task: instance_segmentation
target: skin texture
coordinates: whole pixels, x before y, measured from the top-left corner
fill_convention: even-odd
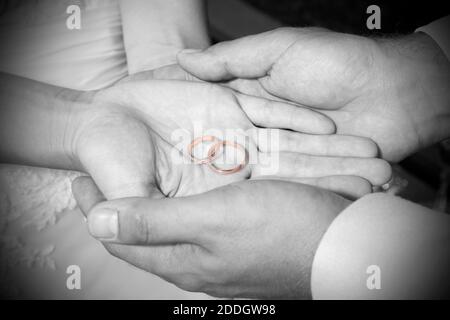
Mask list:
[[[371,192],[371,184],[384,184],[390,177],[390,166],[382,160],[373,158],[375,150],[374,143],[367,139],[347,136],[331,135],[335,128],[329,118],[309,109],[301,109],[292,105],[243,95],[229,89],[208,83],[181,81],[146,80],[122,82],[113,87],[95,92],[82,92],[60,88],[5,74],[0,74],[1,89],[0,94],[2,116],[0,120],[0,157],[3,162],[83,171],[91,175],[108,199],[131,196],[178,196],[203,192],[225,184],[249,178],[257,178],[268,174],[261,171],[258,165],[248,165],[245,170],[230,176],[217,175],[205,166],[177,163],[185,156],[180,152],[174,152],[173,147],[183,148],[171,139],[176,129],[193,135],[194,124],[199,122],[204,130],[211,128],[218,130],[231,129],[247,130],[248,149],[257,150],[256,154],[265,157],[279,156],[279,170],[270,173],[270,177],[300,180],[310,184],[328,188],[352,198]],[[280,140],[275,150],[265,149],[255,138],[258,131],[270,130],[274,128],[285,128],[279,132]]]
[[[100,238],[110,253],[140,268],[153,273],[173,283],[184,290],[199,291],[218,297],[275,298],[310,298],[310,275],[314,254],[322,236],[331,222],[350,202],[330,192],[305,185],[281,181],[244,181],[225,186],[196,196],[160,199],[132,198],[103,202],[104,198],[90,178],[84,177],[75,180],[72,187],[74,194],[81,209],[87,215],[90,232]],[[106,241],[100,237],[97,218],[100,214],[103,218],[99,222],[105,224],[105,216],[116,215],[118,223],[117,236]]]
[[[221,81],[241,92],[273,99],[282,99],[319,109],[335,121],[338,133],[368,137],[379,145],[382,158],[392,161],[399,161],[417,150],[449,136],[449,91],[450,69],[448,60],[434,41],[426,35],[420,33],[396,39],[372,39],[315,28],[283,28],[252,36],[217,44],[203,51],[181,52],[178,56],[179,65],[198,78],[208,81]]]
[[[88,213],[88,224],[91,234],[98,238],[112,243],[104,244],[111,253],[141,268],[159,275],[184,289],[205,292],[218,297],[309,297],[309,282],[313,256],[323,234],[335,216],[348,205],[348,201],[324,190],[282,181],[246,181],[225,186],[200,195],[173,199],[124,199],[96,204],[104,199],[90,179],[74,181],[73,190],[83,211]],[[285,100],[321,109],[335,121],[339,132],[366,135],[380,144],[382,156],[390,160],[399,160],[419,148],[448,135],[441,119],[449,121],[442,105],[449,100],[443,92],[448,79],[448,62],[442,64],[441,54],[424,36],[393,43],[382,43],[363,38],[314,29],[281,29],[264,34],[217,45],[203,52],[179,54],[178,59],[183,68],[202,80],[219,81],[224,85],[249,94],[277,100]],[[424,99],[430,92],[434,92],[431,111],[424,113]],[[118,221],[114,228],[108,229],[98,222]],[[409,46],[409,56],[406,60],[403,49]],[[411,67],[418,62],[417,71]],[[437,66],[444,68],[438,73]]]
[[[182,81],[144,81],[137,75],[98,94],[93,101],[94,109],[85,112],[82,123],[88,123],[77,132],[73,141],[74,159],[91,175],[108,199],[127,196],[146,196],[155,194],[159,196],[180,196],[199,193],[233,182],[249,178],[259,178],[266,176],[276,179],[289,179],[331,189],[350,198],[355,198],[371,192],[371,184],[380,185],[388,181],[391,173],[389,165],[382,160],[373,158],[376,148],[370,140],[357,137],[334,135],[313,135],[280,129],[280,142],[273,150],[258,142],[255,135],[271,128],[281,128],[314,133],[329,133],[333,128],[329,120],[317,113],[291,105],[243,95],[219,86],[205,83]],[[204,130],[211,129],[221,130],[234,129],[249,130],[248,149],[259,155],[264,162],[273,157],[279,157],[279,167],[275,171],[265,172],[259,164],[248,165],[242,172],[228,176],[218,175],[205,166],[195,165],[191,163],[179,164],[186,157],[174,151],[173,147],[180,147],[171,140],[174,130],[182,130],[191,137],[184,142],[185,147],[193,138],[193,127],[200,123]]]

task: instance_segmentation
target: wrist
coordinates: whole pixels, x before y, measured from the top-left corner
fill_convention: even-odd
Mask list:
[[[90,164],[95,160],[96,155],[102,154],[106,144],[115,140],[113,136],[120,132],[133,137],[131,133],[124,128],[132,113],[127,105],[130,99],[129,93],[123,89],[124,85],[120,85],[93,92],[85,92],[69,103],[67,119],[66,123],[68,128],[66,132],[67,138],[64,142],[64,150],[74,170],[89,173],[91,173],[92,168]]]
[[[77,168],[74,164],[70,146],[70,140],[74,136],[80,121],[78,120],[82,105],[86,104],[89,95],[78,91],[62,88],[7,74],[0,73],[0,107],[2,114],[0,118],[0,160],[5,163],[10,163],[59,169],[73,170]]]
[[[66,169],[81,171],[85,171],[78,156],[77,147],[79,138],[83,133],[85,131],[88,124],[94,117],[92,110],[94,110],[93,103],[96,92],[76,92],[68,90],[61,92],[58,98],[61,100],[64,107],[54,113],[56,118],[53,122],[57,124],[56,127],[52,127],[52,131],[51,136],[53,140],[50,145],[54,146],[58,146],[59,152],[63,154]]]

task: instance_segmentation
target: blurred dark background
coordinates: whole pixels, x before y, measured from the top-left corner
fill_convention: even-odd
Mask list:
[[[412,32],[417,28],[447,14],[448,14],[448,2],[440,1],[382,1],[350,0],[335,1],[325,0],[245,0],[245,2],[277,19],[283,23],[290,26],[319,26],[329,28],[336,31],[363,34],[375,33],[366,29],[366,20],[368,16],[366,12],[367,7],[374,4],[379,6],[381,10],[382,22],[382,33],[408,33]]]
[[[368,36],[392,36],[411,33],[420,27],[449,14],[448,2],[431,0],[425,2],[403,1],[382,1],[348,0],[338,1],[320,0],[207,0],[211,34],[214,42],[233,39],[243,36],[262,32],[283,26],[303,27],[308,26],[319,26],[342,32],[351,33]],[[420,152],[406,159],[394,167],[395,174],[394,191],[399,195],[434,209],[450,213],[450,141],[445,141]],[[381,30],[369,30],[366,26],[366,21],[369,15],[366,11],[369,5],[379,5],[381,13]]]

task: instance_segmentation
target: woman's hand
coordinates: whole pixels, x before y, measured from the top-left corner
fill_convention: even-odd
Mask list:
[[[178,81],[135,81],[124,83],[102,91],[85,93],[56,87],[5,74],[0,74],[0,99],[2,116],[0,120],[0,158],[2,162],[83,171],[92,176],[108,199],[127,196],[172,195],[183,195],[202,192],[221,185],[250,177],[255,178],[268,175],[274,178],[291,179],[327,188],[350,197],[357,197],[371,191],[371,184],[378,185],[389,179],[391,169],[383,160],[371,159],[376,153],[376,146],[368,139],[328,134],[334,131],[333,123],[326,117],[308,109],[302,109],[295,106],[243,95],[222,87],[200,82]],[[237,136],[246,138],[248,151],[264,160],[249,164],[242,172],[227,176],[218,175],[204,165],[195,165],[183,162],[186,157],[185,147],[196,137],[205,134],[192,131],[196,125],[201,125],[203,130],[214,129],[219,130],[219,134],[230,131]],[[178,141],[176,134],[191,135],[187,140]],[[269,143],[264,142],[264,135],[276,137]],[[275,164],[271,170],[262,170],[267,163]],[[284,128],[289,130],[273,130],[269,128]]]
[[[328,188],[352,198],[371,192],[371,185],[380,185],[388,181],[391,173],[389,165],[382,160],[372,158],[376,153],[376,146],[368,139],[347,136],[329,135],[334,129],[329,119],[313,111],[286,104],[243,95],[213,84],[183,81],[147,81],[126,82],[98,93],[94,100],[91,112],[85,112],[86,123],[77,133],[74,145],[74,153],[83,169],[90,174],[108,199],[129,196],[182,196],[204,192],[226,184],[249,178],[259,178],[263,176],[279,179],[288,179]],[[236,139],[245,138],[250,156],[257,154],[260,161],[248,165],[240,172],[229,175],[219,175],[206,166],[187,162],[186,146],[197,136],[194,128],[202,127],[204,134],[214,130],[219,135],[231,133]],[[257,138],[277,132],[280,139],[268,145],[265,139]],[[269,170],[265,167],[268,163],[276,165]],[[289,130],[275,130],[266,128],[284,128]],[[182,135],[189,139],[178,140]]]

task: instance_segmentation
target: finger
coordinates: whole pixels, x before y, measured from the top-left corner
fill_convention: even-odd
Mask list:
[[[268,128],[279,128],[288,129],[301,132],[316,134],[330,134],[334,133],[336,129],[333,121],[326,116],[316,111],[306,108],[286,103],[235,93],[240,105],[249,118],[255,125]]]
[[[153,80],[157,79],[162,80],[174,80],[197,81],[201,81],[194,77],[181,68],[177,64],[168,65],[157,69],[143,71],[129,75],[116,82],[115,85],[122,84],[128,82],[147,80]]]
[[[318,156],[314,156],[289,152],[282,152],[280,153],[260,153],[258,163],[252,167],[252,177],[267,175],[275,175],[281,177],[306,178],[314,178],[339,175],[356,176],[366,179],[374,186],[379,186],[389,181],[392,175],[392,169],[388,162],[381,159],[373,158],[349,158]]]
[[[198,279],[190,276],[198,269],[197,264],[204,258],[203,249],[194,245],[190,244],[162,245],[149,247],[125,245],[105,242],[104,246],[111,254],[139,268],[147,271],[175,284],[183,289],[194,289],[198,284]],[[72,182],[72,190],[79,206],[81,210],[85,215],[97,204],[105,199],[103,195],[90,177],[83,176],[76,179]]]
[[[265,76],[276,60],[295,40],[298,36],[294,29],[285,28],[245,37],[236,40],[224,42],[214,45],[203,51],[181,51],[177,56],[178,62],[182,68],[197,77],[207,81],[218,81],[231,79],[236,77],[241,78],[253,78]]]
[[[105,198],[94,182],[90,177],[86,176],[82,176],[76,178],[72,183],[72,191],[76,201],[83,214],[86,216],[89,211],[97,204],[105,200]]]
[[[263,87],[258,79],[248,79],[239,78],[228,81],[222,82],[221,81],[220,85],[234,90],[240,93],[256,97],[259,97],[271,100],[283,102],[287,102],[287,100],[281,98],[271,94]],[[295,104],[294,102],[290,101],[288,102]]]
[[[359,177],[353,176],[329,176],[327,177],[323,177],[316,179],[299,179],[299,182],[306,184],[312,185],[320,188],[329,190],[338,194],[348,199],[353,200],[357,199],[363,196],[372,192],[372,187],[369,181]]]
[[[289,181],[299,183],[306,184],[328,190],[336,193],[346,198],[351,200],[355,200],[363,196],[372,192],[372,187],[369,181],[359,177],[353,176],[331,176],[316,178],[283,178],[274,176],[268,177],[261,176],[256,179],[268,179]]]
[[[153,79],[164,80],[174,80],[195,81],[201,81],[200,79],[196,78],[189,73],[182,69],[179,65],[175,64],[171,65],[170,65],[159,68],[154,70],[153,75]]]
[[[101,203],[92,208],[88,215],[88,225],[91,235],[102,241],[115,243],[145,245],[152,245],[181,243],[201,243],[205,239],[209,221],[214,217],[220,216],[226,209],[220,206],[211,206],[211,202],[216,204],[218,191],[189,197],[157,199],[143,198],[125,198]]]
[[[195,266],[195,262],[202,258],[202,252],[200,248],[194,248],[192,244],[163,245],[151,247],[134,246],[109,243],[104,243],[105,247],[111,254],[132,264],[137,267],[153,273],[171,282],[178,281],[179,276],[183,276],[191,271]],[[103,195],[90,177],[84,176],[75,179],[72,183],[72,190],[79,206],[85,216],[97,204],[105,200]]]
[[[262,152],[294,152],[320,156],[353,157],[365,157],[372,158],[377,156],[378,152],[378,147],[371,139],[362,137],[335,134],[331,135],[316,135],[306,134],[284,130],[276,130],[272,129],[256,128],[253,133],[253,139],[258,143],[258,149]]]

